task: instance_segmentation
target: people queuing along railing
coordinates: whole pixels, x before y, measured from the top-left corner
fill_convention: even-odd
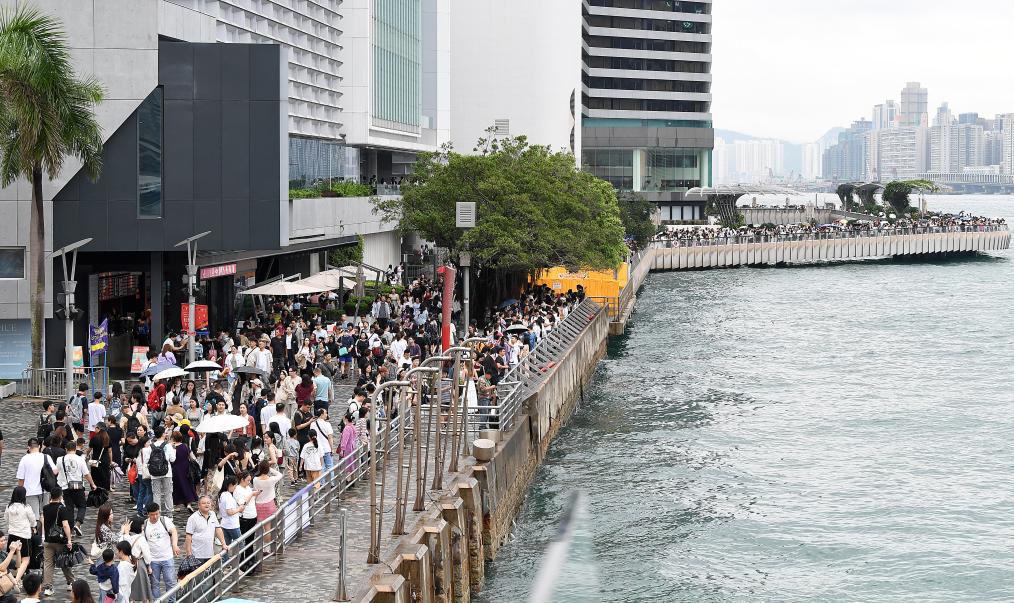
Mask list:
[[[562,352],[577,340],[590,323],[590,319],[604,308],[591,298],[587,298],[571,310],[565,319],[558,324],[556,328],[540,340],[531,352],[503,376],[496,386],[497,390],[498,402],[496,406],[478,406],[469,413],[469,432],[474,435],[482,429],[491,428],[495,424],[503,433],[513,429],[525,398],[546,375],[552,363],[559,361]]]
[[[906,235],[919,235],[945,233],[980,232],[999,232],[1008,230],[1007,225],[989,225],[932,227],[886,228],[857,230],[828,230],[817,232],[801,232],[797,233],[769,234],[752,233],[739,235],[685,238],[662,238],[654,240],[651,245],[656,248],[703,247],[736,244],[834,240],[872,238]]]
[[[173,598],[179,603],[212,603],[221,600],[254,572],[276,557],[283,555],[286,545],[302,536],[321,513],[330,514],[333,506],[346,492],[357,484],[369,482],[369,460],[368,447],[359,443],[354,451],[290,497],[271,517],[260,522],[236,539],[226,555],[217,554],[181,580],[175,587],[157,599],[155,603],[166,603]],[[378,448],[379,457],[386,457],[397,445],[397,438],[388,436],[397,430],[399,419],[395,418],[379,427]],[[345,551],[336,546],[335,555],[339,561],[338,588],[345,584]],[[337,541],[344,545],[346,525],[342,517]]]

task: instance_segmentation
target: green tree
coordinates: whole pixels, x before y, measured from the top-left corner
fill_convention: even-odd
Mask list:
[[[880,206],[876,200],[876,193],[884,187],[878,183],[867,183],[856,186],[855,191],[859,198],[861,203],[861,207],[864,213],[876,215],[880,212]]]
[[[387,221],[398,221],[402,231],[415,231],[438,246],[450,249],[453,255],[464,250],[470,250],[477,277],[474,281],[478,307],[491,305],[541,271],[561,264],[571,269],[607,269],[616,267],[624,258],[623,230],[616,194],[609,183],[577,169],[572,155],[529,144],[525,136],[498,139],[491,136],[478,140],[474,155],[462,155],[445,146],[440,152],[420,154],[408,181],[402,184],[402,197],[390,199],[374,198],[375,210]],[[477,205],[477,223],[473,229],[456,228],[455,211],[457,201],[474,201]]]
[[[885,188],[882,196],[885,203],[890,206],[898,217],[905,215],[910,213],[909,195],[914,191],[934,192],[940,190],[935,183],[929,180],[923,179],[914,179],[916,180],[894,181],[890,182]]]
[[[628,191],[619,193],[617,197],[621,220],[627,236],[633,238],[638,247],[644,248],[658,229],[652,219],[657,207],[638,193]]]
[[[856,185],[849,183],[844,183],[837,186],[836,193],[841,200],[844,211],[854,211],[854,194],[856,190]]]
[[[23,7],[0,12],[0,153],[0,185],[8,186],[20,176],[31,182],[32,198],[30,217],[30,266],[27,270],[31,282],[32,330],[32,366],[42,367],[42,337],[45,284],[43,177],[54,178],[61,170],[67,157],[72,156],[81,161],[86,174],[94,180],[100,174],[102,146],[101,131],[93,113],[94,106],[103,99],[104,92],[97,80],[76,78],[66,40],[59,21],[34,9]]]

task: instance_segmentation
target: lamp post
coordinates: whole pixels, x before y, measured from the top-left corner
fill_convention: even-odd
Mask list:
[[[471,255],[466,246],[466,250],[459,252],[459,265],[464,269],[463,292],[463,317],[464,321],[463,330],[463,338],[468,336],[470,308],[470,275]],[[476,202],[456,202],[456,227],[467,229],[476,227]]]
[[[408,389],[404,388],[399,403],[399,448],[397,498],[394,523],[392,534],[397,535],[405,534],[404,528],[407,503],[407,496],[412,477],[413,456],[410,450],[408,457],[408,471],[403,483],[402,471],[404,466],[401,459],[404,442],[405,405]],[[414,417],[415,449],[416,473],[421,476],[421,465],[422,461],[420,432],[422,395],[422,378],[414,391],[417,401],[413,413]],[[405,381],[411,382],[412,377],[418,373],[437,373],[439,368],[419,366],[408,371],[405,376]],[[422,480],[417,478],[417,489],[422,485]]]
[[[370,515],[371,541],[367,561],[368,565],[379,563],[380,535],[382,527],[382,498],[378,505],[377,484],[377,459],[378,453],[376,446],[378,426],[377,415],[377,403],[382,399],[381,395],[385,390],[397,387],[406,387],[411,384],[407,381],[390,381],[378,385],[371,398],[369,439],[370,471]],[[379,495],[383,497],[383,487]],[[378,508],[381,510],[378,515]]]
[[[195,293],[197,274],[196,258],[197,250],[196,241],[208,235],[212,231],[205,231],[205,232],[195,235],[177,243],[175,247],[187,246],[187,272],[188,300],[188,323],[187,327],[188,347],[188,364],[195,362],[195,338],[196,334],[195,315]]]
[[[75,278],[76,268],[77,250],[92,241],[92,238],[87,238],[61,248],[47,255],[50,260],[59,256],[62,260],[64,279],[62,283],[64,294],[63,318],[65,319],[65,360],[64,365],[66,385],[66,399],[68,400],[74,395],[73,372],[73,322],[79,313],[75,306],[75,296],[76,282]],[[67,259],[67,254],[72,254],[70,270],[68,272]],[[56,311],[58,318],[60,312]]]

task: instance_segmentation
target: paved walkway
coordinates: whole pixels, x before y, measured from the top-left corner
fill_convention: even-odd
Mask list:
[[[346,582],[349,599],[356,602],[368,589],[367,576],[379,566],[366,564],[370,542],[370,491],[368,479],[363,479],[344,494],[339,505],[335,505],[330,515],[319,515],[304,535],[286,546],[283,555],[274,558],[259,575],[248,577],[237,590],[236,594],[250,600],[285,603],[304,603],[308,601],[332,601],[336,591],[340,564],[339,557],[340,509],[345,509],[347,517],[347,559]],[[393,554],[399,538],[391,535],[395,515],[397,463],[396,454],[392,452],[387,468],[386,493],[383,508],[383,525],[380,559],[385,560]],[[424,512],[411,511],[416,491],[415,468],[407,496],[406,530],[410,530]],[[429,490],[433,477],[431,461],[427,478],[425,498],[426,506],[443,493]],[[414,441],[407,437],[406,454],[413,449]]]
[[[11,490],[17,485],[16,472],[18,463],[26,450],[28,439],[36,435],[38,416],[42,410],[42,402],[37,399],[9,398],[0,401],[0,429],[3,433],[5,446],[0,461],[0,510],[6,509]],[[122,487],[117,491],[112,492],[110,498],[113,509],[113,526],[118,529],[124,520],[134,515],[133,505],[128,504],[127,488]],[[314,546],[303,546],[300,542],[293,543],[293,553],[301,549],[310,549],[328,552],[333,556],[337,550],[335,531],[319,534],[325,537]],[[318,574],[316,569],[310,570],[304,567],[299,569],[300,582],[326,584],[328,588],[334,589],[336,581],[325,574]],[[55,570],[54,576],[55,586],[55,596],[46,598],[46,602],[63,603],[70,600],[69,593],[65,588],[60,570]],[[96,512],[96,508],[88,508],[84,529],[84,537],[78,539],[87,549],[93,540]],[[337,408],[344,408],[344,403],[351,395],[353,381],[338,381],[336,391]],[[293,598],[289,599],[267,596],[263,597],[262,601],[321,601],[330,599],[330,594],[324,598],[293,592]],[[87,579],[92,587],[93,595],[97,596],[98,592],[94,577],[89,574],[87,563],[73,569],[75,577]],[[177,513],[173,520],[180,531],[180,547],[183,543],[183,529],[188,515]],[[278,485],[284,500],[294,492],[287,485],[286,479]],[[7,528],[3,513],[0,513],[0,527],[6,534]],[[316,530],[304,540],[312,544],[318,535]],[[337,429],[341,419],[332,417],[332,423]],[[368,542],[368,529],[364,531]],[[335,568],[338,562],[333,559]]]

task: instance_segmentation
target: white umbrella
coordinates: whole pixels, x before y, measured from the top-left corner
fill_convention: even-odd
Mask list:
[[[159,380],[185,376],[188,372],[178,367],[173,367],[161,371],[155,374],[153,378],[155,380]]]
[[[342,270],[328,270],[306,278],[296,282],[296,284],[313,287],[321,291],[327,291],[339,289],[340,285],[340,278],[345,277],[344,288],[353,288],[352,278],[348,274],[344,274]]]
[[[195,430],[202,433],[215,433],[228,432],[248,426],[248,419],[232,414],[220,414],[222,415],[205,416]]]
[[[302,285],[298,282],[278,281],[248,289],[243,291],[242,294],[247,295],[261,295],[290,296],[301,295],[318,292],[318,290],[311,286]]]
[[[198,360],[187,365],[184,369],[188,372],[211,372],[219,370],[222,370],[222,367],[214,361],[206,360]]]

